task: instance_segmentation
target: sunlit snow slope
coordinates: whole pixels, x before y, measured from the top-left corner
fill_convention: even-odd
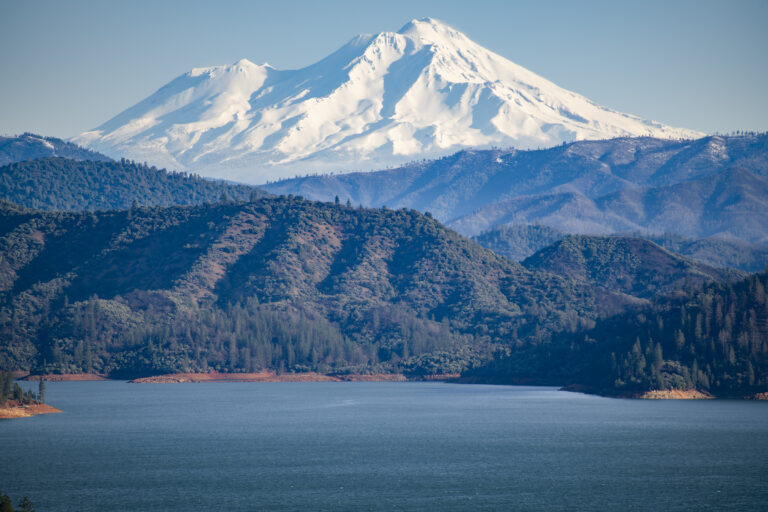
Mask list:
[[[254,183],[313,172],[369,170],[414,159],[442,155],[464,147],[512,146],[519,148],[546,147],[566,141],[642,135],[670,138],[694,138],[703,134],[664,125],[608,109],[562,88],[471,41],[466,35],[430,18],[411,21],[398,32],[358,36],[330,56],[304,69],[284,71],[242,60],[232,65],[195,69],[180,76],[143,101],[96,128],[75,138],[74,142],[114,157],[126,157],[174,169],[190,169],[205,175]]]

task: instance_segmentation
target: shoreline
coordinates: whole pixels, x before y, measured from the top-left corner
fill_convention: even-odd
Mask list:
[[[630,397],[633,398],[648,400],[708,400],[715,399],[716,397],[708,393],[693,389],[689,390],[672,389],[670,390],[652,390]]]
[[[402,374],[322,374],[314,372],[298,373],[287,373],[277,374],[276,372],[264,371],[263,372],[241,373],[225,373],[219,372],[197,373],[175,373],[132,379],[129,383],[192,383],[215,382],[405,382],[411,380]],[[417,380],[434,380],[439,381],[452,379],[454,375],[447,375],[434,378]]]
[[[109,378],[103,375],[90,373],[77,373],[73,374],[43,374],[35,375],[27,374],[17,380],[30,382],[35,381],[39,381],[43,379],[48,382],[77,381],[103,381],[110,380]]]
[[[315,372],[295,373],[278,373],[274,371],[267,371],[243,373],[231,373],[215,372],[183,372],[124,379],[111,378],[105,375],[90,373],[32,375],[27,372],[14,372],[23,375],[17,380],[28,381],[38,381],[42,379],[51,382],[97,381],[126,380],[130,383],[146,384],[196,383],[243,382],[266,383],[289,382],[440,382],[464,384],[490,384],[535,386],[540,385],[553,386],[534,381],[510,383],[488,382],[481,379],[463,378],[458,374],[423,375],[415,377],[402,374],[379,373],[375,374],[323,374]],[[744,396],[716,396],[704,391],[693,389],[652,390],[619,395],[599,392],[592,388],[576,384],[559,387],[560,391],[574,392],[610,398],[645,400],[693,400],[736,399],[762,401],[768,401],[768,392],[760,392]],[[29,417],[25,415],[2,416],[7,409],[0,409],[0,419],[7,417]],[[37,412],[30,415],[61,411],[51,407],[49,411]]]
[[[709,400],[728,397],[717,397],[707,392],[694,389],[681,389],[651,390],[619,394],[611,394],[601,393],[596,389],[580,385],[570,385],[559,388],[564,391],[577,392],[611,398],[641,400]]]
[[[47,404],[37,404],[21,406],[15,405],[0,408],[0,419],[11,419],[26,418],[42,414],[61,413],[62,411]]]

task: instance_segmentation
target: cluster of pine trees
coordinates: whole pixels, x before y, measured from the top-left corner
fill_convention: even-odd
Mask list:
[[[24,390],[18,383],[14,382],[14,378],[11,372],[0,371],[0,407],[5,407],[9,401],[13,401],[17,405],[24,405],[44,402],[45,396],[45,381],[40,379],[39,390],[37,394],[31,390]]]
[[[26,496],[21,499],[18,504],[18,508],[14,508],[11,498],[7,495],[1,492],[0,493],[0,512],[35,512],[33,504]]]

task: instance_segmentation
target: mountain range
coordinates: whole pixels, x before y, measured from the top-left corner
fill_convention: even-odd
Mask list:
[[[103,124],[74,138],[74,142],[115,158],[124,157],[175,170],[191,170],[209,176],[256,184],[300,173],[378,169],[412,160],[446,155],[461,148],[490,146],[525,148],[547,147],[576,140],[636,136],[687,139],[702,137],[700,132],[672,127],[605,108],[576,93],[570,92],[477,44],[462,33],[432,18],[409,21],[400,31],[358,36],[321,61],[299,70],[280,70],[243,59],[231,65],[197,68],[178,77],[153,94]]]
[[[244,201],[263,196],[265,192],[259,188],[206,179],[188,173],[174,173],[125,160],[114,161],[57,139],[26,135],[6,139],[0,153],[0,158],[7,160],[24,160],[0,167],[0,197],[23,206],[45,210],[65,210],[122,209],[134,206],[170,206],[227,200]],[[372,202],[373,193],[379,193],[378,202],[399,205],[404,202],[425,209],[455,201],[457,192],[469,192],[456,205],[461,206],[474,197],[468,184],[489,180],[487,159],[494,154],[480,151],[458,155],[454,164],[447,167],[440,165],[451,159],[423,162],[418,167],[372,173],[299,179],[267,185],[274,193],[302,195],[329,200],[334,197]],[[670,232],[654,233],[644,230],[621,231],[622,235],[650,240],[669,250],[714,267],[729,267],[747,271],[761,271],[768,260],[768,244],[715,235],[707,238],[684,236]],[[705,143],[692,144],[684,151],[667,149],[665,157],[676,162],[661,161],[654,153],[640,157],[659,167],[680,167],[672,174],[710,177],[719,176],[725,190],[738,185],[738,174],[720,176],[724,169],[739,169],[730,165],[745,166],[765,175],[765,158],[757,137],[724,138],[726,150],[719,163],[700,149],[711,147]],[[541,223],[539,218],[532,224],[501,224],[472,237],[477,243],[515,261],[521,261],[570,234]],[[571,187],[572,172],[590,174],[590,166],[611,160],[605,155],[626,146],[628,141],[619,139],[611,141],[575,143],[589,147],[575,149],[584,154],[591,147],[594,154],[591,159],[566,159],[558,163],[557,150],[523,153],[532,161],[528,181],[535,182],[540,174],[552,178],[553,172],[565,174],[565,184],[555,187]],[[723,216],[725,227],[744,225],[760,228],[750,220],[760,217],[760,193],[753,191],[743,196],[733,194],[734,200],[723,209],[731,212],[746,205],[752,197],[757,208],[739,215]],[[52,148],[42,144],[42,140],[52,141],[72,155],[97,160],[76,160],[60,157],[36,158],[42,149],[49,155]],[[689,207],[700,201],[694,188],[694,198],[672,195],[665,201],[674,216],[677,201]],[[398,197],[384,194],[390,190],[399,191],[403,184],[410,184],[407,191]],[[700,208],[703,219],[715,208],[710,204]],[[582,211],[571,211],[571,222],[578,221]],[[454,187],[451,182],[451,174],[465,187]],[[423,204],[419,201],[431,194],[434,202]],[[641,145],[650,142],[631,139],[631,143]],[[649,164],[641,162],[640,167],[648,171]],[[654,140],[656,144],[669,145],[667,141]],[[447,174],[448,180],[436,179]],[[674,152],[689,153],[681,157]],[[670,226],[678,232],[681,226]],[[525,187],[525,181],[515,185]]]
[[[535,256],[523,265],[502,258],[413,210],[366,209],[285,197],[195,206],[96,212],[38,212],[2,202],[0,211],[0,368],[63,372],[94,371],[123,376],[194,370],[249,371],[266,368],[299,371],[391,371],[454,373],[488,360],[494,349],[541,342],[554,333],[589,328],[601,318],[648,305],[650,299],[686,286],[693,289],[709,282],[729,283],[742,277],[739,272],[714,269],[671,254],[648,241],[583,239],[576,259],[562,244],[551,250],[566,257]],[[568,259],[568,266],[546,264]]]
[[[291,179],[265,185],[264,189],[275,194],[298,194],[318,200],[331,200],[335,197],[368,206],[406,207],[428,212],[460,233],[471,236],[499,226],[515,224],[542,224],[566,233],[605,234],[628,232],[652,234],[673,233],[695,238],[720,237],[764,243],[768,238],[768,134],[726,137],[712,136],[690,141],[666,140],[646,137],[576,142],[542,150],[464,150],[449,156],[376,172],[318,176]]]
[[[110,212],[42,213],[7,204],[0,205],[0,362],[2,368],[54,371],[94,371],[117,374],[216,369],[234,371],[279,367],[296,371],[360,366],[371,372],[380,364],[390,371],[415,363],[411,358],[430,355],[462,368],[474,359],[486,358],[492,347],[543,336],[547,332],[576,328],[604,314],[620,311],[638,300],[544,272],[530,271],[475,244],[416,211],[353,208],[292,198],[265,198],[252,202],[166,208],[138,208]]]
[[[764,268],[768,250],[768,134],[709,136],[612,111],[564,89],[483,48],[449,26],[428,18],[412,21],[396,33],[359,36],[323,60],[300,70],[283,71],[242,60],[233,65],[193,69],[106,123],[67,142],[31,134],[0,139],[0,368],[45,373],[94,372],[121,378],[176,372],[241,372],[398,373],[419,379],[461,374],[467,381],[571,385],[603,394],[623,395],[661,389],[697,389],[727,397],[760,393],[768,383],[768,274],[744,274]],[[257,183],[280,178],[258,188],[211,177]],[[295,172],[317,174],[286,179]]]

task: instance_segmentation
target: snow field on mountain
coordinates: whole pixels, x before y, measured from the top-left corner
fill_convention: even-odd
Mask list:
[[[243,59],[232,65],[193,69],[96,129],[77,136],[73,141],[114,157],[126,157],[176,169],[192,170],[204,175],[256,183],[311,172],[370,170],[417,159],[442,155],[467,147],[548,147],[567,141],[643,135],[667,138],[695,138],[702,134],[645,120],[599,106],[474,43],[467,36],[435,20],[428,18],[409,22],[398,32],[359,36],[319,62],[302,69],[283,71]]]

